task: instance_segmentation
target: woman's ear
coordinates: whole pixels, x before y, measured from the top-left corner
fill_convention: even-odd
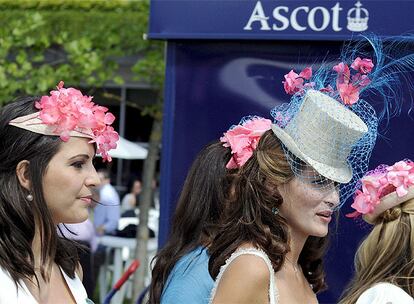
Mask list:
[[[29,171],[29,166],[30,162],[27,160],[23,160],[19,162],[16,167],[16,174],[18,178],[20,185],[24,188],[29,191],[31,190],[31,183],[29,178],[29,174],[28,169]]]

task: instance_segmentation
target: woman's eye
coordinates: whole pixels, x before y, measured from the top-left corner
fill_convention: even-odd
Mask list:
[[[316,179],[318,180],[314,180],[313,179],[312,184],[325,187],[325,186],[329,186],[334,185],[334,182],[328,179]]]
[[[318,184],[316,185],[320,184],[318,185],[322,184],[326,184],[326,180],[318,179],[319,180],[314,180],[313,179],[312,184]]]
[[[80,161],[76,162],[75,162],[71,165],[78,169],[81,169],[83,167],[84,163],[85,162]]]

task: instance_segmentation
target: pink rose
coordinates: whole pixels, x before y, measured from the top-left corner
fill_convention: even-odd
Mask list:
[[[347,65],[342,62],[333,67],[333,70],[337,72],[338,73],[337,80],[337,87],[338,85],[338,84],[342,84],[344,83],[348,84],[350,79],[350,71],[348,65]]]
[[[220,138],[220,141],[224,143],[223,146],[231,148],[232,157],[228,163],[227,162],[226,168],[231,169],[239,168],[244,165],[247,161],[253,154],[253,152],[256,148],[262,134],[271,128],[271,121],[267,119],[261,118],[256,117],[248,121],[242,125],[238,125],[228,131],[224,133],[223,137]]]
[[[414,184],[414,173],[410,171],[414,168],[404,161],[400,161],[391,166],[387,168],[388,171],[387,176],[388,182],[396,188],[396,192],[399,197],[401,197],[407,194],[409,186]]]
[[[384,174],[380,175],[366,176],[361,180],[362,186],[362,191],[358,190],[356,191],[356,195],[353,204],[350,206],[355,209],[358,213],[363,214],[371,213],[374,210],[375,206],[379,204],[380,200],[379,192],[382,185],[379,181]]]
[[[353,208],[359,213],[357,214],[364,214],[371,213],[374,209],[369,195],[357,189],[353,204],[350,206]]]
[[[358,87],[356,87],[352,84],[342,83],[344,84],[339,84],[338,87],[339,94],[341,98],[345,105],[352,105],[358,101],[359,99],[359,92]]]
[[[299,77],[299,75],[292,70],[288,73],[289,74],[284,75],[285,81],[281,82],[284,84],[284,88],[286,93],[292,95],[302,90],[304,81],[303,79]]]
[[[363,74],[366,74],[371,72],[374,66],[371,59],[365,59],[367,58],[362,59],[359,57],[357,57],[354,61],[351,66],[353,69],[358,71]]]
[[[306,67],[305,69],[300,72],[299,77],[303,77],[301,78],[308,80],[312,77],[312,68],[310,67]]]

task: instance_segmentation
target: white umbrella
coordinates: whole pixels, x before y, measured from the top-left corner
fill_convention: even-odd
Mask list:
[[[128,159],[146,159],[148,153],[147,149],[141,146],[122,137],[120,137],[118,142],[117,143],[117,148],[109,151],[109,155],[113,158]]]

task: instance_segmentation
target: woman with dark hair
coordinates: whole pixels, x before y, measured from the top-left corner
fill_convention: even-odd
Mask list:
[[[344,304],[385,304],[389,303],[414,304],[414,163],[408,159],[397,162],[393,166],[381,165],[367,173],[361,181],[362,189],[357,191],[352,206],[356,211],[348,216],[353,217],[361,215],[366,222],[373,225],[373,229],[366,237],[358,248],[355,258],[355,275],[339,303]]]
[[[207,303],[213,285],[213,281],[208,272],[208,257],[206,249],[215,235],[216,225],[222,209],[222,203],[225,199],[228,187],[228,182],[226,164],[230,158],[230,150],[222,146],[221,142],[213,142],[202,149],[194,161],[187,175],[176,209],[172,222],[172,228],[170,236],[166,244],[159,252],[155,258],[155,263],[152,273],[152,278],[149,295],[149,303]]]
[[[125,194],[121,201],[121,214],[123,214],[126,212],[131,215],[136,216],[134,212],[135,208],[139,207],[139,194],[140,194],[142,190],[142,186],[141,182],[138,178],[134,178],[129,181],[128,186],[128,190],[129,192]]]
[[[210,295],[214,282],[208,271],[208,264],[209,256],[207,250],[215,236],[219,219],[224,208],[223,205],[232,192],[230,188],[232,177],[237,171],[238,166],[246,161],[242,158],[232,157],[231,152],[223,137],[220,141],[216,141],[206,146],[199,152],[190,169],[184,183],[183,187],[172,222],[172,230],[168,242],[155,258],[156,262],[152,272],[152,280],[150,288],[150,303],[189,303],[196,304],[208,303]],[[242,119],[243,131],[236,127],[236,137],[243,141],[249,141],[253,146],[264,132],[270,129],[271,121],[257,116],[250,116]]]
[[[79,91],[73,88],[64,89],[62,81],[50,96],[21,98],[3,107],[0,112],[0,303],[87,303],[87,295],[81,282],[82,272],[74,243],[58,236],[57,229],[59,223],[79,223],[88,219],[88,207],[91,203],[92,195],[92,187],[99,185],[99,179],[92,162],[96,152],[101,153],[104,159],[110,161],[108,150],[115,147],[118,135],[110,125],[115,117],[104,108],[91,102],[91,97],[85,96]]]
[[[376,139],[378,121],[373,108],[354,93],[367,86],[373,65],[371,60],[358,58],[352,64],[356,77],[350,77],[348,64],[343,62],[333,67],[323,66],[313,75],[311,67],[307,67],[298,75],[292,70],[285,77],[284,87],[286,92],[293,95],[290,103],[280,105],[271,111],[274,121],[270,130],[265,133],[247,156],[241,146],[248,146],[248,142],[241,142],[231,133],[225,135],[227,145],[232,149],[233,157],[244,158],[245,162],[236,173],[231,186],[233,192],[225,206],[220,226],[209,250],[210,255],[209,270],[215,282],[209,303],[290,303],[317,303],[316,294],[326,287],[322,260],[326,246],[329,225],[334,211],[350,194],[355,184],[365,171]],[[357,72],[363,64],[365,68],[364,72]],[[364,78],[365,84],[358,80]]]

